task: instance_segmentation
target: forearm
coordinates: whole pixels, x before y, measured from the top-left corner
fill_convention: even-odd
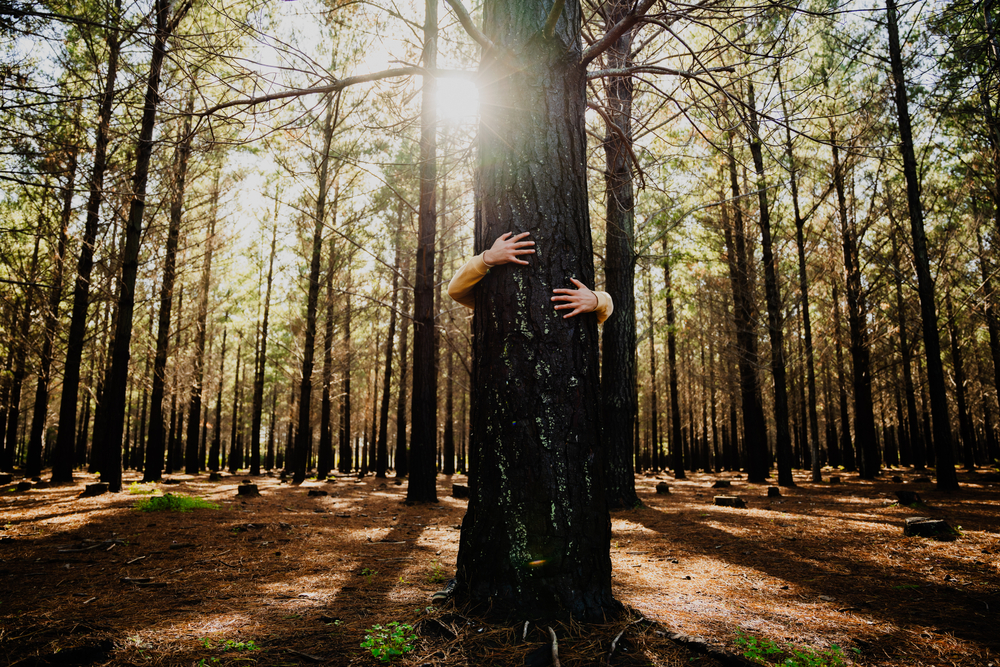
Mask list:
[[[474,286],[488,273],[489,268],[483,259],[483,254],[475,256],[459,269],[450,282],[448,289],[449,296],[459,303],[469,308],[474,308],[475,300],[473,290]]]
[[[598,300],[598,304],[594,311],[597,314],[598,322],[601,323],[605,322],[611,315],[614,309],[613,301],[609,293],[601,291],[593,291]]]

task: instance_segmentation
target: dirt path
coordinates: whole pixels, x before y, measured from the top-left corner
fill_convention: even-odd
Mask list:
[[[417,649],[395,665],[550,665],[549,628],[484,625],[448,605],[430,609],[430,596],[453,573],[465,501],[451,497],[451,483],[465,483],[464,477],[439,478],[439,505],[405,506],[405,488],[387,480],[344,478],[292,487],[273,477],[256,478],[261,497],[238,499],[235,488],[246,476],[227,476],[217,482],[177,475],[178,484],[137,485],[135,489],[203,497],[220,507],[183,513],[135,511],[132,506],[146,495],[126,493],[77,498],[90,477],[82,474],[74,486],[0,493],[0,665],[378,665],[359,645],[369,627],[394,621],[418,625]],[[836,644],[847,661],[866,665],[1000,665],[1000,476],[993,471],[961,476],[963,492],[939,495],[913,471],[890,471],[874,484],[840,473],[842,484],[810,484],[803,478],[779,498],[766,498],[766,488],[746,485],[735,475],[692,475],[682,482],[662,476],[636,478],[644,508],[614,513],[612,553],[617,597],[636,613],[604,627],[555,626],[562,665],[594,665],[605,658],[619,633],[611,665],[739,664],[752,638],[829,653]],[[916,515],[944,518],[962,534],[952,542],[902,536],[903,518]],[[895,490],[918,490],[926,506],[913,509],[895,504]],[[748,503],[747,510],[713,506],[716,493],[738,495]],[[670,494],[656,494],[655,483],[668,482]],[[711,489],[718,479],[731,481],[731,489]]]

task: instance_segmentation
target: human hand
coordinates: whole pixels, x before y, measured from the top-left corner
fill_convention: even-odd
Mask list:
[[[571,278],[571,280],[577,289],[570,289],[566,288],[554,289],[553,293],[557,295],[551,298],[552,301],[561,301],[566,303],[555,306],[555,310],[573,309],[572,312],[565,314],[563,318],[569,318],[581,313],[593,312],[598,306],[598,299],[596,294],[578,280]]]
[[[508,232],[497,238],[491,248],[483,253],[483,259],[486,264],[491,267],[507,263],[528,264],[526,260],[519,259],[519,255],[531,254],[535,253],[533,241],[521,241],[531,232],[525,232],[512,236],[512,232]]]

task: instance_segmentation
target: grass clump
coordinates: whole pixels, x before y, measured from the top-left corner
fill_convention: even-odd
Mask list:
[[[135,509],[148,512],[164,511],[187,512],[197,509],[219,509],[219,506],[199,497],[176,495],[168,493],[162,496],[155,496],[138,500],[135,504]]]
[[[389,662],[396,658],[400,657],[413,650],[417,635],[413,633],[413,626],[392,621],[384,626],[376,625],[365,631],[365,641],[360,644],[361,648],[369,649],[374,657],[383,662]]]
[[[842,650],[836,645],[832,643],[830,649],[820,650],[796,647],[788,642],[782,646],[771,640],[764,638],[758,638],[737,630],[736,644],[744,657],[754,663],[767,666],[776,665],[783,667],[844,667],[846,663]]]
[[[156,488],[137,482],[133,482],[128,487],[128,493],[132,495],[151,495],[156,492]]]

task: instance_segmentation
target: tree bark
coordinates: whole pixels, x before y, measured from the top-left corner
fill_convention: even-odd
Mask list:
[[[258,346],[258,358],[254,370],[254,390],[251,409],[251,446],[254,453],[255,462],[251,464],[257,466],[257,471],[250,474],[259,474],[260,433],[263,404],[264,381],[267,363],[267,343],[269,327],[269,317],[271,297],[273,282],[273,270],[276,253],[276,245],[279,209],[279,196],[280,191],[276,191],[275,200],[275,207],[267,277],[266,281],[264,309]]]
[[[351,418],[351,383],[352,361],[351,338],[351,297],[349,289],[345,294],[343,346],[345,356],[342,377],[342,396],[340,405],[338,470],[345,475],[352,471],[352,454],[351,439],[352,435]],[[350,285],[350,255],[347,259],[348,275],[347,284]]]
[[[750,130],[749,145],[757,178],[756,182],[759,208],[759,223],[762,240],[761,248],[764,267],[766,304],[768,315],[768,329],[771,351],[771,367],[774,385],[774,410],[778,481],[779,486],[795,486],[792,474],[792,460],[791,437],[789,429],[789,415],[783,330],[784,326],[776,258],[772,246],[770,212],[766,184],[754,89],[752,82],[748,86],[748,103],[750,114]]]
[[[92,170],[88,185],[89,192],[84,230],[81,242],[67,342],[56,444],[56,460],[65,460],[74,448],[77,400],[80,380],[80,372],[87,321],[90,281],[93,264],[94,247],[97,236],[104,177],[107,166],[107,149],[120,50],[119,29],[121,0],[116,0],[107,40],[108,50],[108,67],[98,115]],[[72,482],[72,472],[61,465],[58,471],[53,470],[53,482]]]
[[[601,391],[604,447],[606,452],[606,482],[609,508],[632,508],[640,503],[635,488],[633,452],[634,448],[632,425],[637,416],[636,375],[636,331],[634,293],[635,256],[634,239],[634,203],[632,160],[632,106],[634,82],[631,76],[605,78],[606,129],[603,145],[605,155],[606,213],[605,288],[614,298],[615,314],[603,325]],[[605,54],[607,68],[613,69],[630,67],[633,33],[632,29],[624,32]],[[613,27],[629,13],[632,3],[625,0],[613,0],[604,5],[605,23]]]
[[[434,365],[436,342],[434,322],[434,258],[436,227],[436,157],[437,152],[436,121],[436,83],[434,77],[426,75],[423,79],[421,110],[419,224],[414,298],[413,385],[412,389],[409,476],[407,490],[407,502],[437,502],[435,457],[437,433],[437,380]],[[425,0],[425,13],[423,62],[425,68],[433,71],[437,65],[437,0]]]
[[[881,468],[874,415],[869,338],[867,328],[867,306],[862,284],[858,250],[859,236],[855,221],[847,212],[843,172],[839,157],[839,148],[835,131],[831,128],[831,140],[834,168],[834,178],[837,194],[845,272],[845,290],[848,308],[848,319],[850,334],[850,348],[853,371],[855,452],[859,456],[858,466],[861,479],[872,479],[879,474]]]
[[[951,431],[940,346],[935,298],[935,288],[931,270],[920,196],[920,188],[909,113],[905,78],[899,40],[895,0],[886,0],[890,58],[900,136],[900,146],[907,189],[907,197],[922,319],[924,345],[926,354],[937,476],[936,485],[939,490],[957,490],[959,486],[954,465]]]
[[[476,249],[481,252],[502,232],[530,231],[538,249],[530,266],[508,264],[494,268],[477,287],[473,320],[473,420],[470,444],[476,469],[459,545],[456,599],[497,613],[531,617],[570,617],[593,622],[615,616],[621,608],[611,591],[610,520],[606,501],[600,415],[597,320],[591,313],[566,320],[552,307],[552,289],[570,284],[571,276],[592,286],[594,277],[586,185],[586,70],[581,62],[580,9],[577,0],[569,0],[550,36],[543,28],[546,16],[525,1],[507,3],[491,2],[484,6],[484,33],[508,55],[485,52],[480,71],[482,87],[478,161]]]
[[[34,283],[36,275],[41,235],[41,225],[39,220],[38,232],[36,236],[29,271],[27,277],[29,283],[24,292],[22,304],[22,312],[19,318],[20,329],[18,339],[14,341],[14,354],[13,373],[10,386],[3,459],[2,469],[12,470],[16,457],[18,429],[20,418],[20,407],[23,384],[26,373],[27,350],[35,298],[35,290]],[[37,466],[40,475],[41,459],[39,450]],[[29,461],[29,472],[31,466]]]
[[[893,264],[899,336],[899,344],[902,363],[903,379],[903,388],[906,406],[907,427],[904,451],[908,453],[907,462],[913,465],[916,469],[921,470],[926,467],[925,449],[916,408],[916,403],[912,372],[912,366],[906,307],[902,291],[902,276],[898,244],[894,233],[892,239]]]
[[[955,385],[955,393],[959,423],[960,434],[965,470],[974,471],[976,466],[976,440],[967,404],[966,386],[966,377],[965,373],[958,327],[955,317],[950,294],[946,298],[946,312],[950,337],[952,361]]]
[[[676,342],[676,326],[671,273],[671,259],[664,240],[664,260],[665,300],[667,335],[667,344],[668,386],[670,406],[670,447],[672,458],[671,465],[676,479],[686,479],[685,469],[684,450],[682,442],[681,429]]]
[[[72,200],[75,193],[75,181],[77,166],[77,146],[70,147],[67,157],[67,182],[63,190],[63,196],[59,235],[53,259],[52,283],[43,322],[43,340],[28,448],[27,477],[41,476],[42,460],[42,439],[47,417],[49,390],[51,379],[51,364],[53,357],[53,341],[57,333],[59,308],[62,296],[66,246],[68,239],[68,228],[72,213]],[[73,455],[70,450],[57,452],[53,460],[52,481],[68,478],[72,482]]]
[[[409,325],[412,318],[410,311],[410,289],[404,289],[401,308],[403,319],[400,340],[398,394],[396,412],[396,441],[394,459],[395,474],[396,478],[402,478],[407,476],[409,471],[407,445],[406,412],[406,391],[409,362],[408,352],[409,332]],[[409,284],[409,260],[402,259],[402,271],[405,283]]]
[[[334,321],[335,317],[334,305],[333,278],[336,266],[336,250],[335,235],[330,235],[325,286],[326,300],[326,317],[324,335],[324,362],[323,369],[319,449],[317,459],[317,479],[326,479],[333,465],[334,455],[332,443],[332,411],[331,388],[333,372]],[[334,184],[334,196],[331,227],[336,228],[339,194],[339,184],[335,177]],[[263,392],[263,385],[261,381],[261,400]],[[270,291],[270,268],[268,287]]]

